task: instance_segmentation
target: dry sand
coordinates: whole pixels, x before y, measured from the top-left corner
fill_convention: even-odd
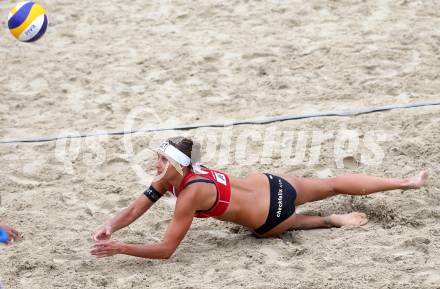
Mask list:
[[[439,99],[440,6],[436,1],[235,1],[220,3],[216,1],[133,1],[129,2],[49,0],[41,2],[48,12],[50,26],[45,36],[35,44],[18,43],[3,28],[0,39],[0,137],[6,139],[58,134],[67,131],[87,132],[122,129],[132,113],[139,112],[132,127],[145,127],[218,121],[314,111],[347,110],[379,105]],[[186,238],[170,260],[145,260],[122,256],[98,260],[90,256],[91,236],[95,229],[142,192],[148,179],[139,177],[133,165],[148,157],[146,147],[165,137],[165,132],[131,137],[134,153],[127,150],[121,137],[95,138],[72,142],[68,155],[72,161],[61,162],[63,142],[0,145],[1,220],[17,228],[25,236],[11,247],[0,247],[0,281],[4,288],[360,288],[440,288],[440,199],[438,165],[440,158],[440,108],[431,107],[351,117],[292,121],[262,126],[239,126],[228,130],[232,140],[227,164],[216,153],[206,160],[207,164],[237,176],[256,171],[307,176],[328,176],[346,173],[364,173],[397,177],[411,175],[423,168],[430,169],[431,179],[428,187],[415,191],[395,191],[357,198],[342,196],[300,207],[298,212],[323,214],[364,211],[371,220],[365,227],[290,232],[274,239],[256,239],[246,229],[212,219],[195,220]],[[263,137],[272,131],[302,132],[309,137],[317,130],[334,134],[323,142],[318,162],[310,161],[310,152],[316,147],[308,140],[305,160],[297,162],[285,162],[278,147],[268,158],[244,161],[237,154],[241,135],[251,132]],[[129,228],[116,233],[114,239],[130,242],[155,242],[160,240],[172,215],[174,199],[168,196],[159,202],[148,213]],[[360,148],[344,161],[335,157],[336,132],[350,128],[359,134]],[[378,143],[384,158],[378,164],[360,162],[366,150],[366,135],[380,129],[386,138]],[[220,138],[226,129],[200,129],[184,132],[190,136]],[[8,0],[1,2],[2,26],[6,26],[7,11],[16,3]],[[284,150],[292,145],[277,136],[270,139]],[[248,146],[248,154],[261,156],[261,144]],[[152,170],[152,161],[143,163],[143,169]]]

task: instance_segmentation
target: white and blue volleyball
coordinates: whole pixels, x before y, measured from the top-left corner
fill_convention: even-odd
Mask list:
[[[18,3],[14,8],[13,7],[10,11],[8,19],[8,26],[11,33],[14,37],[21,41],[26,42],[32,42],[38,40],[45,33],[48,23],[48,19],[46,13],[44,9],[40,4],[34,2],[28,1]]]

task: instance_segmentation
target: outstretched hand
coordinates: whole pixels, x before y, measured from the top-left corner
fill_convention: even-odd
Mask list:
[[[121,250],[123,243],[115,241],[107,240],[105,241],[99,241],[92,246],[91,254],[97,257],[97,258],[108,257],[121,253]]]
[[[97,230],[95,233],[93,238],[95,242],[110,240],[112,232],[112,229],[110,225],[105,225]]]

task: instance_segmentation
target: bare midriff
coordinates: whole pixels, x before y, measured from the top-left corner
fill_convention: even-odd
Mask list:
[[[229,176],[231,187],[231,197],[229,206],[224,214],[215,218],[222,220],[236,223],[247,227],[251,229],[259,228],[265,221],[268,214],[270,200],[269,187],[269,183],[267,177],[263,174],[253,174],[243,178],[238,178]]]

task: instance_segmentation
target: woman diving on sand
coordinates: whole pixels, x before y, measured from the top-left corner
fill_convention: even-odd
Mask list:
[[[399,189],[417,189],[424,185],[429,175],[424,170],[412,179],[395,179],[353,174],[323,179],[305,178],[288,175],[278,176],[268,173],[254,174],[238,178],[216,170],[192,165],[191,158],[193,150],[193,141],[187,138],[177,137],[162,143],[159,149],[156,167],[158,175],[149,188],[130,205],[97,230],[94,236],[95,243],[90,253],[98,257],[106,257],[118,254],[122,254],[146,258],[169,258],[174,252],[187,233],[194,217],[204,218],[211,217],[224,221],[231,222],[247,227],[260,237],[269,237],[276,236],[288,230],[336,227],[347,225],[362,226],[369,221],[364,213],[333,214],[325,217],[296,214],[294,208],[306,203],[320,200],[340,194],[353,195],[366,195],[378,192]],[[162,242],[154,244],[128,244],[110,240],[111,234],[129,225],[146,212],[167,191],[171,192],[177,197],[173,218],[169,224]]]

